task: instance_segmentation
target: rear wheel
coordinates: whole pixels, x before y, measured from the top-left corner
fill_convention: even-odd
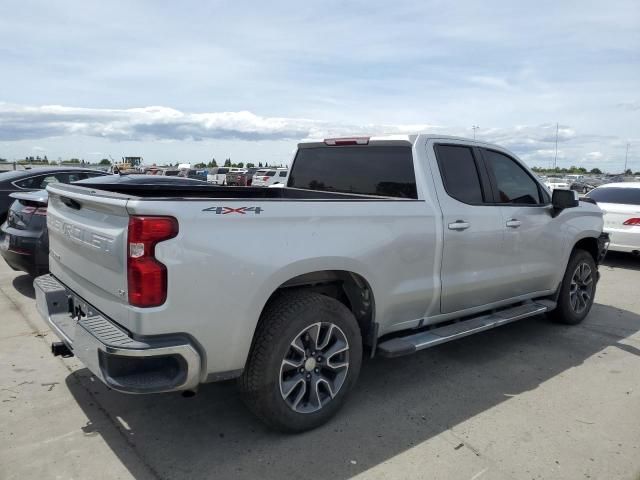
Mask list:
[[[588,314],[592,306],[596,291],[597,269],[593,257],[587,252],[583,250],[575,250],[570,259],[562,283],[558,299],[557,308],[550,313],[552,320],[567,324],[577,324],[583,321]]]
[[[246,367],[240,379],[240,386],[244,400],[250,410],[271,427],[284,431],[297,432],[308,430],[323,424],[338,411],[358,377],[362,358],[362,347],[360,330],[352,313],[339,301],[317,293],[300,291],[282,294],[268,305],[261,319]]]

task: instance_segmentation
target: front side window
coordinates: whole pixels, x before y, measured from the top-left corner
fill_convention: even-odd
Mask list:
[[[287,172],[285,171],[280,171],[279,174],[280,177],[285,177],[287,176]]]
[[[452,145],[436,145],[435,148],[438,165],[440,170],[444,185],[448,195],[464,203],[471,204],[478,204],[483,203],[484,199],[478,172],[472,149],[466,146]]]
[[[540,204],[541,200],[538,185],[515,160],[501,153],[491,150],[483,149],[483,154],[487,163],[489,168],[493,170],[497,186],[498,194],[500,203],[515,204]]]

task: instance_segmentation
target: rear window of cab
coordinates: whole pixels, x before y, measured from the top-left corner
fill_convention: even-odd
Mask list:
[[[325,146],[300,148],[297,153],[290,172],[288,186],[294,188],[360,194],[376,196],[416,199],[417,193],[411,146],[398,145],[390,146],[366,145],[368,146]]]

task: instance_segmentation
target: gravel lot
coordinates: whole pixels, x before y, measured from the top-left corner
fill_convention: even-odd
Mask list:
[[[358,387],[336,419],[320,429],[297,436],[285,436],[269,431],[243,407],[232,383],[205,385],[193,399],[178,395],[128,396],[113,392],[94,380],[76,359],[52,358],[48,348],[54,336],[36,314],[31,279],[0,264],[0,479],[89,478],[275,478],[324,478],[537,479],[640,479],[640,260],[611,253],[604,265],[594,308],[585,322],[577,327],[555,325],[540,316],[395,360],[376,359],[365,362]]]

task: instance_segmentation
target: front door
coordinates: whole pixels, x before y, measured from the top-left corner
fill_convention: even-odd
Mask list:
[[[517,160],[503,152],[482,147],[481,152],[494,187],[495,196],[494,201],[500,205],[505,228],[503,265],[508,266],[504,273],[508,276],[505,294],[510,298],[555,289],[559,271],[567,246],[563,244],[562,230],[554,227],[550,197]]]

